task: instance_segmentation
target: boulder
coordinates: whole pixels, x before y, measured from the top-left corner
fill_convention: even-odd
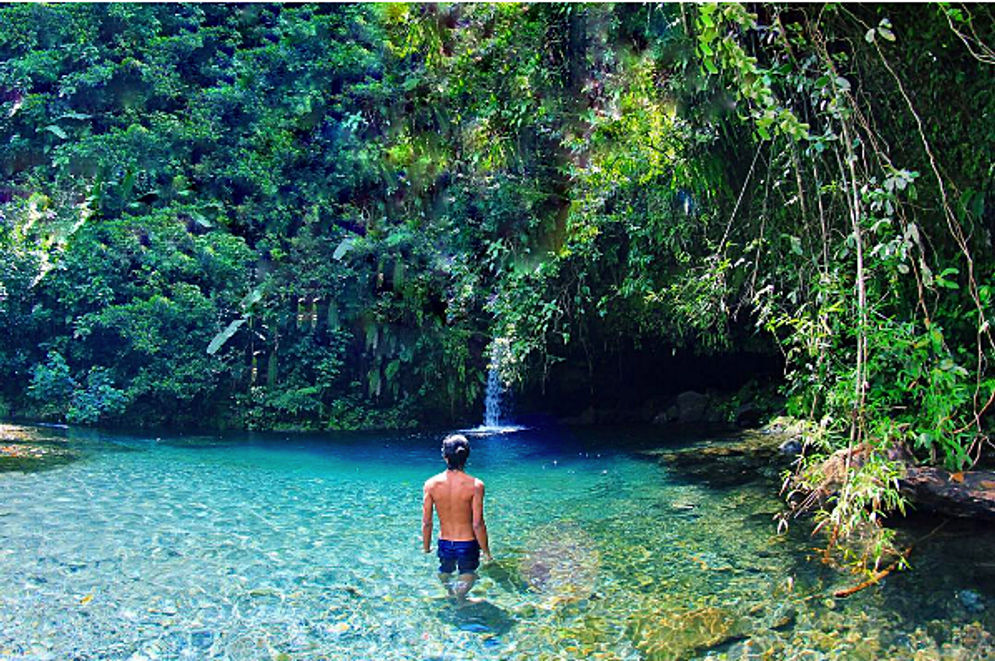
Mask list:
[[[695,423],[704,421],[709,402],[708,396],[694,391],[685,391],[677,396],[677,400],[678,416],[677,421],[680,423]]]
[[[899,445],[893,445],[884,452],[884,458],[897,464],[903,474],[898,480],[899,489],[906,498],[918,508],[953,517],[995,520],[995,471],[977,470],[951,472],[938,467],[913,465],[914,459],[907,449]],[[873,452],[881,452],[865,443],[861,443],[851,448],[845,448],[837,451],[821,462],[819,469],[823,479],[814,491],[810,491],[801,505],[802,510],[808,509],[838,491],[850,468],[864,465]]]
[[[908,466],[904,477],[899,480],[900,489],[919,507],[950,516],[995,520],[995,472],[978,470],[974,471],[950,472],[940,468],[927,466]]]
[[[656,415],[653,419],[653,424],[667,424],[677,422],[679,415],[679,410],[676,405],[672,405],[662,412]]]
[[[971,613],[979,613],[985,611],[985,606],[983,598],[976,590],[962,590],[957,593],[957,597],[963,607]]]
[[[736,425],[740,427],[755,427],[759,425],[762,416],[762,412],[752,404],[743,404],[738,407],[734,414],[734,420]]]

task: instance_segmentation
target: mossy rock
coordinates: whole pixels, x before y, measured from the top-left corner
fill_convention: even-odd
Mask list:
[[[19,444],[26,443],[52,445],[64,445],[67,441],[64,436],[60,436],[48,429],[40,427],[0,423],[0,445]]]
[[[30,443],[5,443],[0,446],[0,473],[9,472],[30,472],[53,468],[67,464],[78,459],[78,454],[66,448],[53,447]]]
[[[747,620],[727,610],[716,607],[704,607],[684,612],[670,613],[652,612],[635,616],[631,621],[627,632],[637,649],[649,660],[686,658],[697,653],[746,638],[751,628]]]
[[[0,473],[11,472],[30,472],[58,467],[72,462],[80,457],[78,452],[69,448],[67,438],[48,428],[25,425],[18,425],[2,423],[0,427]]]

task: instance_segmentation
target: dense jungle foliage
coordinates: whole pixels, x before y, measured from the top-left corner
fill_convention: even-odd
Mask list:
[[[0,413],[80,423],[343,429],[478,420],[491,338],[506,338],[514,359],[503,365],[504,378],[539,396],[566,383],[583,383],[584,407],[682,376],[664,368],[673,356],[771,355],[783,365],[788,412],[809,421],[806,460],[788,483],[810,491],[832,477],[820,472],[821,460],[838,449],[860,450],[861,461],[846,462],[843,488],[821,501],[808,498],[833,540],[900,508],[893,448],[960,470],[978,461],[988,443],[988,414],[995,396],[992,356],[995,21],[988,5],[460,4],[458,5],[9,4],[0,8]],[[880,559],[888,537],[877,535],[863,550]],[[637,364],[644,371],[633,390],[620,390]]]

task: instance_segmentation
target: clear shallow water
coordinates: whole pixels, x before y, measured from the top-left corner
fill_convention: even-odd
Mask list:
[[[770,478],[747,469],[718,487],[636,453],[642,447],[691,444],[696,438],[659,438],[656,432],[617,429],[584,434],[533,431],[474,438],[469,470],[487,483],[486,515],[497,564],[485,568],[473,594],[484,601],[458,610],[448,603],[435,577],[436,561],[420,550],[420,488],[425,478],[443,467],[437,450],[442,434],[399,436],[382,435],[183,437],[161,439],[66,432],[82,460],[44,472],[0,474],[0,658],[464,659],[601,658],[981,658],[990,653],[995,590],[995,536],[984,527],[951,523],[917,548],[911,559],[916,569],[845,599],[831,599],[832,591],[858,582],[807,559],[812,543],[801,526],[778,536],[770,517],[781,508]],[[927,534],[936,522],[925,520],[902,531],[909,540]]]

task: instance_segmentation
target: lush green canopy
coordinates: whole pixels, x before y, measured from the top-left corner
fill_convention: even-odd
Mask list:
[[[895,505],[887,448],[902,442],[921,458],[961,468],[977,460],[988,440],[986,416],[995,397],[992,332],[995,118],[992,11],[985,5],[662,5],[496,4],[410,5],[23,4],[0,7],[0,164],[6,181],[0,189],[0,411],[87,423],[346,428],[445,422],[477,416],[490,338],[506,337],[516,357],[505,376],[533,388],[581,375],[592,401],[616,388],[623,357],[783,351],[790,411],[813,422],[809,440],[818,453],[865,443],[872,459],[828,512],[833,528],[845,529],[865,506]],[[826,477],[810,470],[798,478],[811,485]]]

